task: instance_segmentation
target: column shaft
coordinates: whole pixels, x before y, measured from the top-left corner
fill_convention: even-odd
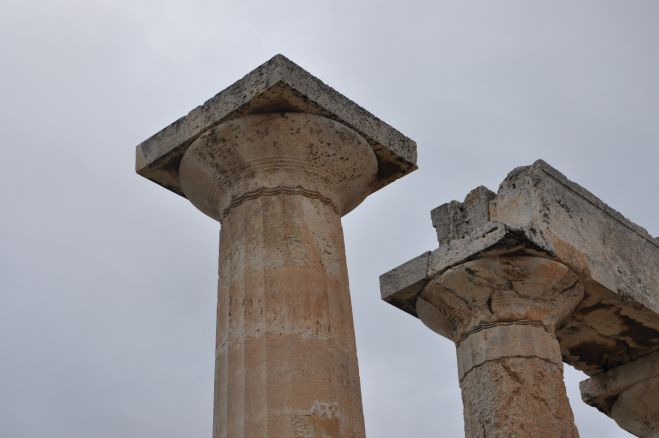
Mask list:
[[[465,357],[479,357],[486,349],[484,344],[470,343],[466,346],[468,339],[458,345],[459,367],[462,373],[460,383],[464,407],[465,436],[471,438],[520,436],[518,437],[578,437],[564,385],[558,341],[541,327],[525,325],[493,327],[480,333],[490,347],[489,355],[476,363],[466,364]],[[492,332],[515,328],[522,330],[505,330],[504,337]],[[474,350],[467,352],[461,350],[466,347]]]
[[[225,122],[211,129],[192,143],[181,160],[179,172],[184,193],[199,209],[221,220],[214,438],[364,438],[364,429],[357,360],[342,229],[340,218],[357,205],[371,192],[377,173],[377,158],[367,142],[347,126],[322,116],[297,113],[270,113],[247,116]]]
[[[214,429],[214,438],[261,437],[279,438],[302,437],[364,437],[364,429],[356,350],[340,216],[328,202],[289,191],[253,197],[232,208],[223,219],[221,232]]]

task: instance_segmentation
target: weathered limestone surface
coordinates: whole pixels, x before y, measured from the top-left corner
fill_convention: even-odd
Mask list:
[[[472,192],[462,204],[454,202],[439,207],[430,214],[438,234],[439,248],[401,266],[414,275],[400,276],[396,269],[381,276],[382,298],[415,316],[415,294],[431,279],[453,266],[471,258],[514,253],[522,253],[552,258],[565,264],[578,274],[584,283],[585,298],[557,333],[565,361],[591,375],[619,365],[659,349],[659,243],[643,229],[623,217],[594,196],[542,161],[533,165],[516,169],[505,179],[496,195],[481,187]],[[423,275],[423,264],[427,267]]]
[[[563,383],[562,361],[555,329],[582,299],[583,289],[578,277],[563,264],[542,257],[512,256],[475,259],[453,267],[431,281],[417,297],[416,308],[419,317],[428,327],[456,343],[460,384],[464,403],[466,437],[548,436],[578,437]]]
[[[207,132],[191,145],[182,159],[180,174],[183,192],[198,208],[211,216],[222,220],[217,339],[215,437],[300,436],[363,437],[364,430],[356,350],[340,217],[364,199],[376,179],[377,159],[365,140],[342,124],[320,116],[300,113],[252,115],[226,122]],[[334,144],[329,152],[323,144]]]
[[[594,376],[584,381],[580,385],[583,400],[611,417],[623,428],[640,437],[653,438],[659,437],[659,351]]]
[[[659,348],[659,244],[644,229],[628,220],[581,187],[569,181],[561,174],[542,161],[532,166],[513,171],[502,184],[496,197],[490,205],[491,219],[535,234],[552,255],[570,266],[584,280],[587,297],[559,333],[563,354],[567,362],[589,374],[620,365]]]
[[[354,130],[366,140],[374,150],[379,162],[377,189],[416,169],[416,143],[408,138],[297,65],[282,55],[277,55],[187,114],[137,146],[136,161],[136,172],[180,195],[185,196],[181,189],[178,172],[181,158],[192,142],[201,135],[220,123],[250,114],[284,112],[297,112],[320,115],[338,121]]]
[[[492,437],[577,437],[578,433],[574,425],[573,415],[567,400],[561,368],[538,358],[507,357],[496,361],[490,361],[475,369],[461,381],[465,421],[465,437],[487,438]]]
[[[200,211],[221,222],[214,425],[214,438],[264,437],[277,438],[364,438],[362,405],[341,218],[377,189],[415,168],[415,145],[411,141],[279,55],[191,113],[137,147],[137,172],[189,199]]]
[[[476,261],[493,260],[501,261],[513,257],[535,257],[559,263],[579,278],[584,290],[583,298],[554,328],[562,360],[594,376],[659,351],[659,240],[609,207],[593,195],[542,161],[538,161],[531,166],[516,169],[504,180],[496,194],[481,186],[471,192],[462,203],[453,201],[432,211],[431,218],[437,232],[439,248],[415,258],[380,277],[382,299],[427,323],[431,312],[425,312],[422,298],[428,289],[447,274]],[[482,373],[492,370],[492,378],[496,380],[495,363],[483,359],[483,355],[493,357],[500,339],[512,340],[523,336],[519,333],[506,332],[486,339],[473,339],[468,350],[480,353],[465,355],[458,346],[458,361],[462,364],[472,360],[483,364],[476,368]],[[484,401],[481,396],[475,397],[468,391],[466,395],[464,382],[469,379],[460,365],[467,426],[470,436],[479,436],[472,418],[473,407]],[[637,388],[618,400],[628,400],[634,394],[634,403],[652,404],[654,399]],[[556,357],[549,348],[532,354],[546,364],[554,363],[547,358]],[[456,295],[465,300],[472,286],[454,290]],[[439,321],[456,317],[443,314],[438,309],[432,309]],[[528,337],[537,337],[533,344],[548,344],[537,334],[526,333]],[[473,418],[485,419],[490,408],[484,409]],[[564,393],[558,377],[552,386]],[[633,404],[620,402],[618,411]],[[559,392],[542,393],[561,398]],[[649,378],[644,381],[650,388],[653,381]],[[516,392],[520,398],[526,390]],[[512,346],[521,352],[524,347]]]

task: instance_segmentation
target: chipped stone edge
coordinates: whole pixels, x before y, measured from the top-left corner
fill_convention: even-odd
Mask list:
[[[531,166],[525,166],[519,167],[510,172],[501,184],[502,185],[512,179],[517,178],[520,174],[537,169],[539,170],[601,211],[612,218],[625,227],[635,233],[655,246],[659,248],[659,237],[652,237],[646,229],[630,220],[589,191],[580,185],[570,180],[562,173],[541,159],[534,162]]]
[[[612,407],[620,394],[631,387],[644,381],[649,378],[659,376],[659,351],[654,352],[617,367],[593,376],[585,380],[581,381],[579,385],[582,399],[586,403],[596,408],[605,414],[610,415]]]
[[[240,111],[248,107],[251,101],[279,84],[284,84],[300,95],[312,105],[318,107],[318,113],[329,117],[350,127],[365,137],[378,156],[380,162],[393,167],[400,167],[398,172],[386,171],[389,175],[380,182],[380,187],[416,169],[417,154],[416,143],[360,106],[341,94],[282,55],[277,55],[185,115],[136,146],[136,172],[177,193],[182,194],[175,183],[160,180],[157,176],[159,164],[178,160],[192,142],[207,130],[235,116],[243,115]]]
[[[535,233],[524,228],[514,228],[499,222],[488,222],[474,230],[463,238],[453,240],[433,251],[428,251],[380,276],[380,287],[382,300],[416,317],[416,298],[430,280],[451,268],[474,258],[485,255],[490,256],[519,253],[537,255],[553,259],[554,252],[550,244]]]

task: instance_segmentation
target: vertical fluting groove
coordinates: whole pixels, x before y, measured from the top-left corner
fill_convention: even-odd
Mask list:
[[[214,414],[214,433],[218,434],[218,438],[227,438],[228,432],[228,407],[229,389],[228,385],[229,379],[228,371],[229,321],[229,308],[228,304],[230,289],[229,291],[230,278],[231,274],[228,269],[232,262],[232,251],[227,247],[232,244],[228,236],[224,236],[220,230],[220,259],[228,259],[229,261],[226,266],[226,272],[222,272],[218,269],[217,327],[216,334],[216,355],[215,398],[214,402],[217,407],[217,414]]]
[[[227,367],[242,367],[242,373],[229,369],[226,375],[229,380],[227,420],[232,426],[225,438],[252,437],[291,438],[314,436],[363,438],[363,428],[354,337],[349,296],[345,260],[341,252],[343,246],[341,221],[331,207],[318,200],[299,195],[282,194],[245,201],[234,209],[223,225],[227,246],[221,272],[230,278],[220,283],[226,288],[219,291],[230,296],[231,313],[230,336],[226,350],[230,356]],[[242,410],[231,408],[232,403],[240,403]],[[219,397],[226,396],[222,391],[216,391]]]
[[[302,437],[362,438],[364,434],[360,389],[340,217],[355,208],[373,189],[378,176],[378,160],[370,144],[355,131],[338,122],[318,115],[299,113],[275,113],[244,116],[214,126],[189,145],[179,164],[179,178],[184,196],[202,211],[222,223],[218,312],[218,345],[215,413],[217,438]]]
[[[264,438],[269,437],[269,405],[268,401],[269,397],[268,372],[268,360],[267,341],[268,337],[267,322],[267,310],[269,302],[269,294],[265,271],[260,271],[260,281],[263,286],[262,291],[262,304],[260,310],[260,315],[263,331],[260,341],[263,357],[262,384],[264,392],[262,399],[264,414]],[[264,227],[260,226],[260,233],[258,234],[259,240],[259,247],[263,248],[265,244]],[[260,222],[262,226],[265,221],[264,214],[264,209],[260,208]],[[264,256],[261,252],[261,262],[264,263]]]
[[[239,334],[240,335],[241,355],[242,360],[241,367],[242,371],[241,375],[242,379],[241,391],[242,405],[241,433],[240,436],[244,437],[248,436],[245,434],[246,418],[245,412],[246,408],[246,395],[247,371],[245,357],[245,352],[246,328],[246,316],[247,306],[246,307],[247,278],[243,273],[243,279],[241,291],[242,312],[240,314],[242,319],[241,322]]]

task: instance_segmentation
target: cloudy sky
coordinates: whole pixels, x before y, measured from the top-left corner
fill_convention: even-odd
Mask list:
[[[652,0],[468,1],[294,1],[0,0],[0,130],[2,134],[0,173],[0,436],[8,438],[166,438],[211,437],[211,427],[218,226],[185,200],[134,174],[134,146],[274,55],[282,53],[418,142],[420,170],[371,196],[344,221],[367,429],[370,438],[462,436],[462,412],[453,345],[409,316],[379,300],[378,275],[437,245],[428,211],[482,184],[494,190],[509,171],[541,157],[655,235],[659,235],[659,25],[659,2]],[[566,382],[582,437],[628,437],[611,420],[579,401],[577,385],[584,375],[566,366]]]

